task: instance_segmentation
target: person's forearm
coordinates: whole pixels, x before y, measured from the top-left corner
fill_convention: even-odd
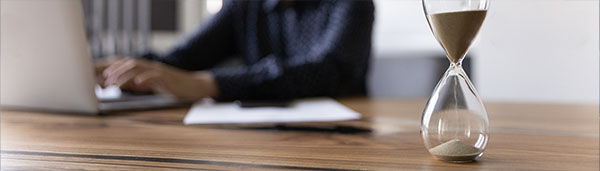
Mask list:
[[[335,96],[343,94],[353,88],[356,83],[352,80],[354,73],[351,72],[343,74],[335,62],[330,60],[299,64],[294,66],[281,64],[276,57],[271,56],[263,59],[261,62],[250,66],[242,66],[214,69],[210,71],[214,73],[215,80],[217,83],[219,95],[216,99],[220,101],[245,100],[268,99],[284,99],[308,97],[319,96]]]
[[[206,95],[208,95],[210,97],[215,98],[217,97],[219,93],[218,86],[212,73],[205,71],[195,71],[197,72],[192,72],[193,76],[202,86],[201,86],[204,90]]]

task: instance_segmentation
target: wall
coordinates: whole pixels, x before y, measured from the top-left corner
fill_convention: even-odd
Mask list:
[[[564,102],[573,103],[598,103],[599,73],[599,27],[598,0],[495,0],[492,4],[487,18],[481,32],[479,41],[474,49],[473,54],[476,58],[474,62],[478,90],[485,100],[490,101]]]
[[[391,57],[408,58],[421,57],[423,56],[405,55],[407,51],[410,55],[415,52],[428,54],[432,54],[437,57],[444,52],[435,39],[430,30],[423,11],[422,5],[420,0],[374,0],[376,8],[374,32],[373,36],[374,46],[374,56],[379,58],[382,57]]]

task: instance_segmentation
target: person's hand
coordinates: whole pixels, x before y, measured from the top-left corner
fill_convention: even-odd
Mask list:
[[[202,71],[194,72],[190,72],[175,68],[158,62],[136,59],[120,59],[110,61],[108,60],[96,62],[96,72],[98,76],[100,84],[104,86],[116,85],[123,89],[138,91],[153,91],[158,93],[171,95],[183,100],[198,100],[207,97],[216,97],[218,91],[212,74]]]

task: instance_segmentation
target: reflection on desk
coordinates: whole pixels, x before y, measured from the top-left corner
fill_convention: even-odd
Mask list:
[[[259,125],[204,125],[184,126],[182,121],[188,109],[184,108],[139,112],[126,112],[95,116],[88,116],[15,111],[1,111],[1,170],[79,169],[94,170],[147,170],[152,169],[169,170],[192,169],[221,170],[507,170],[598,170],[599,149],[598,144],[598,105],[513,104],[487,103],[491,128],[489,145],[483,157],[477,162],[465,164],[451,164],[432,159],[422,144],[419,132],[419,123],[425,100],[409,101],[353,98],[339,100],[346,106],[364,115],[361,120],[329,123],[310,123]],[[337,128],[352,128],[350,132],[330,131]]]

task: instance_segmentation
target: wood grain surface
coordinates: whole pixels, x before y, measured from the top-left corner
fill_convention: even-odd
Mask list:
[[[396,100],[357,98],[340,99],[343,104],[363,114],[363,119],[354,121],[319,123],[283,124],[207,125],[183,126],[182,120],[188,109],[183,108],[136,112],[125,112],[106,114],[99,116],[87,116],[71,114],[13,111],[2,110],[1,115],[1,170],[7,170],[599,170],[599,118],[597,105],[554,104],[522,104],[486,103],[490,120],[491,132],[487,150],[478,162],[463,164],[446,163],[436,160],[428,154],[421,141],[419,133],[419,123],[425,100]]]

